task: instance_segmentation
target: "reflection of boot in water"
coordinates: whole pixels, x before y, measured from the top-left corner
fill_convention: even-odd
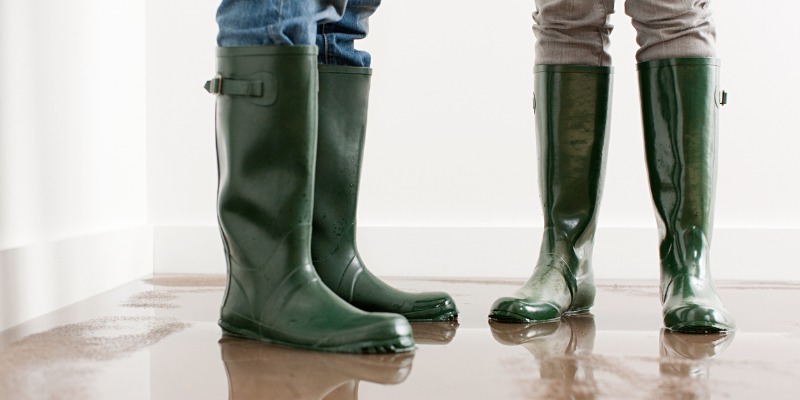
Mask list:
[[[520,345],[530,352],[538,362],[541,380],[535,384],[534,388],[542,388],[546,391],[540,394],[553,398],[584,399],[596,398],[597,389],[590,358],[593,351],[595,336],[595,327],[593,315],[588,314],[563,317],[560,321],[528,325],[518,324],[490,323],[493,335],[498,342],[507,345]]]
[[[414,340],[417,344],[428,345],[447,345],[454,339],[459,323],[455,320],[449,320],[451,321],[417,323],[411,322]]]
[[[220,339],[221,353],[228,377],[230,400],[271,399],[301,399],[305,400],[334,399],[356,399],[358,391],[358,382],[363,380],[380,384],[396,384],[405,380],[410,372],[414,353],[378,355],[356,355],[321,353],[286,348],[255,341],[226,337]]]
[[[659,397],[673,399],[711,399],[708,382],[710,370],[710,360],[722,353],[732,342],[734,334],[708,334],[702,335],[684,334],[662,329],[660,339],[660,358],[659,368],[661,376],[661,383],[659,387]]]

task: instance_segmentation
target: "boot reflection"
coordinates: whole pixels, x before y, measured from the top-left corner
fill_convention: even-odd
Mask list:
[[[734,334],[683,334],[662,328],[660,338],[660,357],[659,367],[661,378],[659,389],[659,397],[669,399],[711,399],[708,380],[710,372],[711,360],[719,355],[732,343]]]
[[[334,399],[356,399],[358,395],[358,382],[365,381],[381,384],[397,384],[403,382],[410,373],[414,353],[405,353],[378,355],[358,355],[327,353],[291,349],[251,340],[246,340],[225,336],[219,341],[228,379],[230,400],[273,399],[301,399],[305,400]]]
[[[594,317],[590,314],[564,317],[559,321],[535,324],[527,324],[489,323],[494,337],[498,342],[507,345],[520,345],[530,352],[538,362],[541,381],[535,387],[544,389],[541,398],[562,399],[594,399],[597,395],[597,384],[594,377],[591,360],[595,338],[595,328]]]
[[[411,323],[415,342],[419,345],[447,345],[454,339],[459,323],[455,320],[448,320],[450,321],[437,322]]]

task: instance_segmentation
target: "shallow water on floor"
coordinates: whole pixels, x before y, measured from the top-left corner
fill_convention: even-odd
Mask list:
[[[446,290],[453,295],[462,313],[457,323],[413,324],[418,350],[409,354],[372,356],[326,354],[288,349],[256,342],[223,337],[216,323],[224,282],[223,276],[163,276],[137,281],[0,333],[0,399],[264,399],[450,399],[628,399],[794,398],[800,383],[800,316],[786,312],[800,306],[800,285],[760,283],[720,283],[720,292],[729,309],[736,314],[740,329],[735,335],[682,335],[661,330],[656,282],[601,282],[592,314],[564,318],[560,322],[534,325],[487,323],[486,314],[494,298],[512,292],[523,281],[389,279],[397,287],[412,290]]]

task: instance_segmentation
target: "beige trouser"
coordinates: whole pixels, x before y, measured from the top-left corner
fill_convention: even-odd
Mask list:
[[[601,66],[611,66],[611,58],[608,52],[610,34],[613,28],[610,22],[610,16],[614,11],[614,0],[535,0],[536,10],[533,14],[534,23],[533,28],[536,39],[535,64],[577,64]],[[637,62],[668,58],[691,57],[715,57],[715,40],[716,32],[709,0],[625,0],[625,10],[637,31],[637,42],[640,47],[636,54]]]

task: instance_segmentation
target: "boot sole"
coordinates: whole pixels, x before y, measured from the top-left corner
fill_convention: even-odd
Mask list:
[[[255,340],[285,347],[314,351],[338,353],[363,354],[381,354],[400,353],[414,351],[416,348],[412,337],[403,336],[382,340],[374,340],[330,347],[320,347],[289,342],[270,338],[259,335],[247,330],[235,328],[220,320],[219,325],[225,335],[246,339]]]
[[[416,318],[407,314],[401,314],[410,322],[443,322],[450,321],[458,319],[458,312],[450,312],[431,318]]]
[[[731,328],[723,325],[704,322],[687,322],[666,328],[671,331],[679,333],[696,334],[704,334],[723,333],[734,332]]]
[[[558,321],[561,319],[560,317],[547,320],[535,320],[516,314],[508,312],[502,312],[498,311],[493,313],[489,315],[489,319],[496,322],[507,323],[520,323],[533,324],[548,323]]]
[[[496,322],[507,323],[516,323],[539,324],[555,322],[560,321],[562,316],[570,316],[584,314],[588,313],[591,309],[587,308],[583,308],[581,309],[568,311],[564,313],[560,317],[546,320],[535,320],[514,313],[501,311],[496,311],[489,315],[489,319]]]

